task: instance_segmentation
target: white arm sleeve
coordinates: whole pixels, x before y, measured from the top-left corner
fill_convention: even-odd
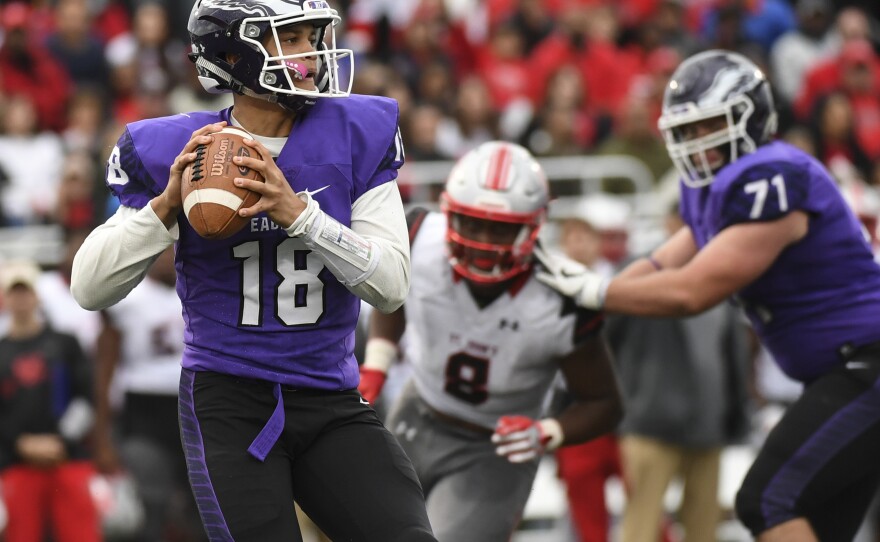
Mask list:
[[[322,211],[317,201],[307,192],[297,194],[306,202],[307,207],[294,223],[286,229],[289,236],[301,238],[321,259],[334,276],[353,293],[379,310],[386,313],[394,311],[402,305],[409,290],[409,245],[405,214],[400,194],[396,183],[388,182],[366,192],[352,206],[351,228],[346,227]]]
[[[111,306],[125,297],[143,278],[154,259],[166,248],[177,240],[179,233],[176,223],[169,231],[149,205],[139,210],[123,206],[103,224],[91,232],[77,252],[73,262],[71,282],[71,293],[80,306],[88,310],[98,310]]]

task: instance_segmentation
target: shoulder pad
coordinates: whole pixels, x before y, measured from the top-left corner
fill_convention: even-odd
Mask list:
[[[156,195],[162,192],[166,186],[170,167],[195,130],[222,119],[223,112],[199,112],[143,120],[128,124],[108,158],[106,174],[106,181],[112,193],[119,199],[121,204],[129,207],[140,208]]]
[[[803,207],[808,197],[810,185],[809,171],[797,163],[786,161],[771,161],[758,163],[742,171],[720,186],[720,205],[719,214],[721,228],[745,222],[772,221]]]
[[[352,95],[342,100],[320,100],[317,106],[309,111],[305,121],[313,124],[312,129],[324,134],[347,134],[355,188],[355,199],[370,189],[387,182],[394,180],[405,159],[402,140],[398,127],[399,113],[397,102],[388,98],[373,96]]]
[[[562,310],[561,317],[574,311],[575,317],[575,324],[573,330],[573,344],[580,344],[599,333],[603,327],[605,319],[604,312],[587,309],[576,306],[573,299],[566,297]]]

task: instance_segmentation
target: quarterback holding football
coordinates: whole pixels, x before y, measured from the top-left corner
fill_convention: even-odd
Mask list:
[[[71,291],[82,306],[96,311],[124,298],[141,279],[150,263],[165,247],[175,244],[178,293],[182,302],[185,332],[179,399],[180,428],[191,483],[205,528],[212,541],[298,540],[300,536],[293,501],[333,540],[433,541],[420,484],[406,455],[356,389],[360,375],[352,347],[362,298],[382,312],[397,309],[409,288],[409,253],[404,210],[395,178],[404,158],[399,132],[397,102],[381,97],[350,95],[352,51],[336,47],[335,29],[342,18],[323,0],[196,0],[188,23],[195,69],[208,92],[234,92],[233,107],[220,111],[200,111],[128,124],[107,162],[107,184],[121,205],[117,213],[91,233],[75,257]],[[228,229],[205,230],[209,196],[226,203],[221,219],[241,221]],[[203,195],[197,185],[184,195],[182,184],[185,176],[218,174],[222,182]],[[225,139],[231,126],[245,131],[249,136]]]

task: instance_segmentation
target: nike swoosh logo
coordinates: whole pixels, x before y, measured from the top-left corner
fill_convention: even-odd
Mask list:
[[[365,405],[369,405],[371,404],[362,397],[359,398],[361,404]]]
[[[323,187],[312,191],[311,191],[307,189],[304,191],[311,196],[321,192],[326,189],[330,187],[330,185],[327,185]]]

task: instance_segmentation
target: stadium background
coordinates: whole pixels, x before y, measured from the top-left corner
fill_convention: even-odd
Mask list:
[[[809,151],[829,167],[877,246],[880,174],[880,3],[875,1],[779,0],[351,0],[331,2],[343,15],[339,45],[355,50],[354,92],[397,98],[407,161],[398,179],[407,204],[433,206],[452,161],[483,141],[498,138],[522,143],[541,159],[548,173],[555,198],[550,219],[580,217],[604,234],[612,259],[646,250],[662,238],[661,220],[676,198],[676,179],[656,125],[666,80],[680,60],[701,49],[724,48],[738,51],[762,66],[773,84],[780,117],[779,136]],[[62,267],[70,240],[104,221],[116,208],[102,181],[105,162],[125,123],[179,112],[225,107],[229,96],[211,96],[203,92],[187,59],[186,22],[191,2],[180,0],[35,0],[0,4],[0,260],[33,257],[49,272]],[[754,435],[725,453],[720,499],[727,508],[757,442],[795,388],[757,362]],[[517,540],[570,541],[564,497],[550,457],[543,464]],[[739,524],[729,517],[718,530],[720,540],[747,540]],[[624,503],[619,484],[613,480],[608,485],[609,509],[616,516]],[[874,542],[880,538],[870,521],[860,540]],[[9,35],[24,32],[26,46],[17,46]],[[551,244],[556,228],[553,220],[544,234]],[[670,510],[680,497],[675,488],[668,495]]]

